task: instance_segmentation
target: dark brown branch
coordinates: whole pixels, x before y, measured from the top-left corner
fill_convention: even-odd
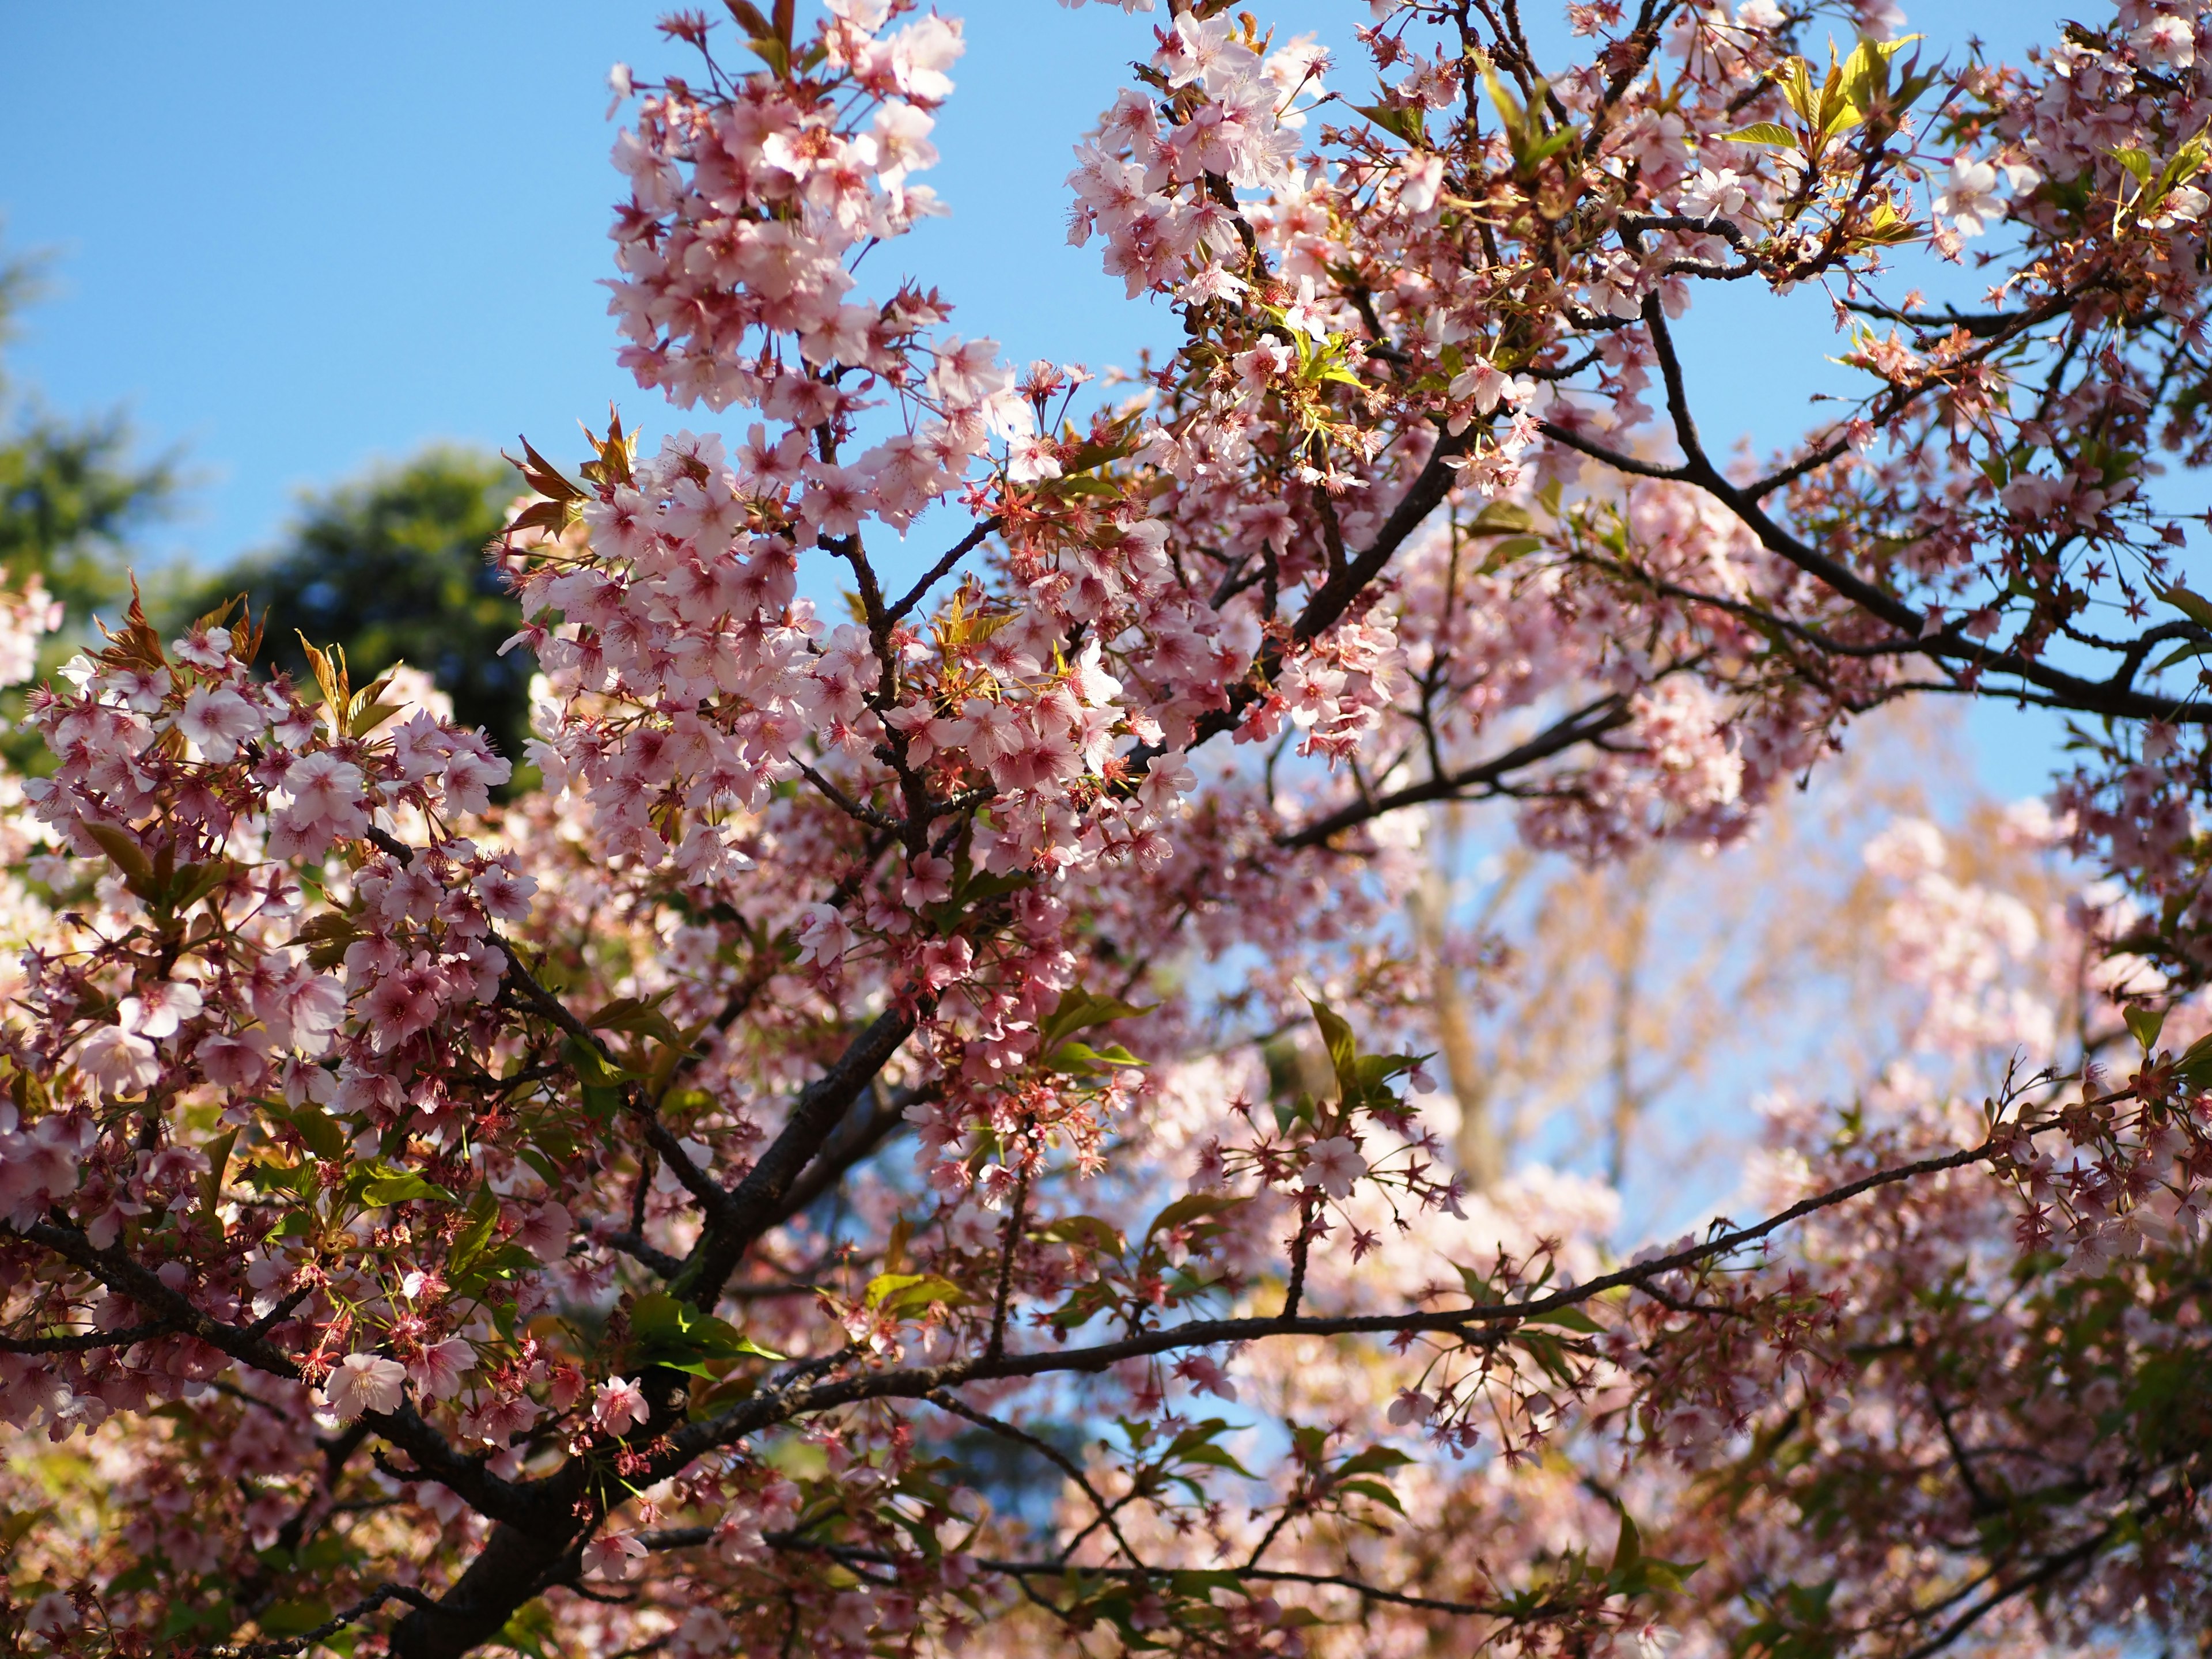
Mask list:
[[[800,772],[819,792],[842,811],[858,821],[874,828],[895,832],[901,827],[896,819],[876,808],[854,799],[811,766],[794,760]]]
[[[937,562],[901,599],[889,608],[887,618],[895,623],[913,611],[935,584],[951,572],[967,554],[973,550],[1000,527],[1002,520],[995,514],[978,523]]]
[[[296,1637],[283,1640],[218,1645],[205,1650],[215,1659],[283,1659],[306,1652],[350,1626],[359,1622],[394,1599],[420,1608],[434,1606],[427,1594],[410,1587],[388,1583],[379,1586],[362,1600],[331,1616],[329,1620]]]
[[[652,1245],[635,1231],[619,1231],[603,1235],[604,1241],[609,1247],[630,1256],[665,1280],[672,1279],[682,1270],[683,1263],[680,1259]]]
[[[1291,848],[1324,845],[1338,834],[1395,811],[1429,802],[1458,798],[1465,791],[1494,785],[1515,771],[1626,725],[1631,718],[1624,699],[1617,695],[1602,698],[1561,718],[1535,737],[1491,759],[1370,799],[1353,802],[1298,830],[1279,836],[1278,843]]]
[[[710,1307],[749,1247],[781,1218],[783,1204],[805,1166],[821,1152],[837,1124],[916,1026],[916,1014],[896,1007],[883,1013],[860,1033],[835,1063],[801,1091],[782,1130],[708,1221],[672,1290],[702,1307]]]
[[[1375,1585],[1352,1576],[1253,1567],[1234,1569],[1238,1577],[1256,1581],[1345,1589],[1368,1599],[1415,1609],[1468,1617],[1511,1617],[1515,1611],[1500,1604],[1471,1603],[1419,1595]],[[1090,1565],[1072,1565],[1063,1561],[1025,1561],[983,1557],[972,1564],[981,1571],[1019,1578],[1107,1577],[1145,1581],[1178,1570],[1165,1566]],[[779,1549],[828,1555],[840,1561],[896,1566],[909,1559],[892,1553],[807,1539],[793,1532],[767,1534],[765,1541]],[[710,1528],[693,1527],[647,1532],[638,1535],[649,1549],[664,1552],[700,1547],[713,1536]]]
[[[1084,1492],[1097,1516],[1131,1564],[1142,1566],[1142,1559],[1121,1532],[1114,1516],[1114,1505],[1102,1495],[1077,1463],[1049,1443],[1022,1429],[969,1406],[951,1395],[939,1391],[926,1396],[932,1404],[1004,1438],[1031,1449],[1056,1466]]]
[[[141,1324],[116,1330],[33,1338],[0,1337],[0,1353],[44,1354],[86,1352],[103,1348],[128,1346],[137,1342],[178,1334],[178,1327],[165,1323]]]
[[[1678,469],[1656,469],[1547,428],[1547,434],[1624,471],[1687,483],[1708,493],[1730,510],[1766,548],[1908,639],[1919,640],[1924,620],[1911,606],[1838,561],[1792,536],[1772,520],[1750,492],[1729,483],[1703,449],[1690,407],[1679,355],[1656,297],[1646,297],[1642,315],[1661,369],[1671,420],[1686,459]],[[2212,723],[2212,705],[2185,706],[2177,699],[2136,692],[2126,684],[2087,680],[2014,653],[1992,651],[1969,643],[1954,633],[1938,632],[1921,643],[1930,658],[1960,661],[1981,672],[2020,680],[2051,694],[2063,708],[2121,718]]]
[[[936,1097],[939,1091],[936,1085],[924,1085],[914,1089],[894,1091],[878,1101],[866,1117],[848,1121],[787,1191],[771,1224],[779,1224],[808,1208],[840,1182],[853,1168],[872,1155],[903,1126],[906,1108]]]

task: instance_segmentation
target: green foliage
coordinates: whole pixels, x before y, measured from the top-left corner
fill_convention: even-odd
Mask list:
[[[967,1300],[966,1293],[950,1279],[933,1274],[881,1273],[870,1279],[864,1294],[866,1305],[899,1319],[918,1318],[934,1304],[955,1307]]]
[[[118,596],[120,552],[131,529],[165,506],[174,489],[174,476],[167,460],[135,466],[129,459],[133,441],[123,417],[113,414],[71,422],[40,413],[0,440],[0,561],[13,586],[34,570],[45,577],[49,590],[68,607],[71,621],[82,622],[93,608]]]
[[[1133,1005],[1117,998],[1092,994],[1078,984],[1063,994],[1052,1013],[1041,1021],[1039,1051],[1042,1064],[1050,1070],[1080,1075],[1143,1066],[1144,1062],[1117,1042],[1097,1048],[1086,1042],[1073,1040],[1074,1033],[1094,1026],[1151,1012],[1150,1007]]]
[[[784,1356],[754,1343],[726,1322],[665,1292],[653,1292],[636,1300],[630,1308],[631,1359],[636,1365],[665,1368],[708,1378],[716,1377],[730,1361],[749,1356],[780,1361]]]
[[[299,520],[276,550],[246,557],[176,599],[164,620],[173,629],[244,592],[267,627],[263,664],[307,682],[313,670],[299,636],[341,647],[358,672],[380,673],[400,659],[429,675],[453,699],[460,724],[484,727],[502,755],[519,763],[527,731],[527,686],[534,659],[521,651],[501,658],[498,648],[521,624],[520,609],[486,560],[484,549],[503,527],[503,507],[518,489],[511,470],[495,456],[438,447],[309,499]]]

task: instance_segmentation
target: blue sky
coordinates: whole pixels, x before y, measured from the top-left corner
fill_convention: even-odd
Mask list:
[[[27,317],[9,368],[61,410],[127,407],[149,447],[176,447],[193,482],[183,514],[148,539],[155,555],[216,563],[275,538],[299,493],[441,438],[512,449],[522,432],[557,458],[573,452],[577,419],[601,419],[611,398],[649,431],[682,424],[617,373],[599,278],[608,273],[606,69],[619,58],[649,74],[682,60],[654,32],[655,0],[397,0],[346,9],[239,0],[203,8],[106,0],[45,7],[9,0],[0,9],[0,199],[8,249],[52,252],[52,296]],[[1070,13],[1043,0],[939,0],[966,20],[969,52],[936,136],[945,159],[929,180],[954,210],[895,250],[905,268],[945,289],[961,331],[997,337],[1014,356],[1121,364],[1175,331],[1165,311],[1127,302],[1090,251],[1064,245],[1068,149],[1149,46],[1153,21],[1098,5]],[[1691,331],[1708,430],[1778,438],[1803,419],[1807,391],[1835,381],[1822,301],[1711,307]],[[1913,15],[1939,49],[1978,28],[2002,51],[2045,30],[2057,11],[2047,0],[1995,12],[1952,2]],[[1976,726],[1991,783],[2022,793],[2050,763],[2049,725],[1996,715]],[[1341,41],[1366,6],[1302,0],[1265,18]]]

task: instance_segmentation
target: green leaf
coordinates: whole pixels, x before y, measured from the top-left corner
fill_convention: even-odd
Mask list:
[[[2113,149],[2112,157],[2141,184],[2148,184],[2155,168],[2154,159],[2146,151],[2136,146]]]
[[[542,1599],[527,1603],[511,1617],[497,1638],[501,1644],[512,1647],[531,1659],[554,1659],[559,1649],[550,1646],[555,1641],[552,1612]]]
[[[1383,1482],[1368,1480],[1356,1480],[1341,1483],[1337,1490],[1346,1494],[1360,1496],[1382,1504],[1400,1515],[1406,1514],[1402,1504],[1390,1487]]]
[[[1532,1358],[1548,1377],[1563,1388],[1572,1388],[1577,1381],[1566,1352],[1557,1337],[1531,1329],[1524,1325],[1514,1336],[1514,1342]]]
[[[1633,1568],[1642,1556],[1641,1534],[1624,1505],[1620,1511],[1620,1525],[1610,1574],[1616,1576]]]
[[[1507,538],[1494,544],[1480,568],[1483,574],[1493,574],[1512,562],[1540,550],[1543,544],[1540,538],[1532,536]]]
[[[465,1271],[455,1269],[451,1276],[452,1288],[459,1295],[478,1297],[494,1282],[511,1280],[541,1266],[535,1255],[524,1246],[510,1242],[488,1250]]]
[[[580,1090],[581,1103],[586,1115],[595,1126],[604,1128],[620,1109],[623,1100],[621,1091],[617,1087],[596,1085],[586,1083]]]
[[[2155,589],[2160,598],[2202,626],[2212,629],[2212,602],[2178,583],[2162,589]]]
[[[1842,74],[1843,92],[1853,103],[1863,108],[1887,94],[1890,62],[1906,46],[1924,38],[1917,33],[1885,41],[1876,41],[1863,38],[1845,64]]]
[[[1425,108],[1383,103],[1370,106],[1354,106],[1355,111],[1386,131],[1415,146],[1425,148]]]
[[[1210,1443],[1204,1443],[1176,1454],[1179,1462],[1185,1464],[1225,1468],[1248,1479],[1254,1478],[1235,1456],[1225,1449]]]
[[[635,1035],[653,1036],[673,1046],[680,1042],[675,1026],[658,1006],[666,992],[647,1002],[633,997],[617,998],[587,1018],[584,1023],[592,1029],[618,1030]]]
[[[210,1167],[202,1177],[202,1197],[204,1212],[219,1235],[222,1230],[221,1224],[214,1219],[239,1130],[233,1127],[228,1133],[208,1144],[205,1150]]]
[[[1371,1443],[1360,1452],[1345,1460],[1335,1467],[1334,1474],[1339,1478],[1384,1472],[1412,1463],[1414,1460],[1407,1454],[1395,1449]]]
[[[1349,1024],[1322,1001],[1309,998],[1310,1006],[1323,1038],[1341,1090],[1348,1102],[1358,1093],[1358,1053],[1357,1041]]]
[[[1163,1462],[1225,1468],[1248,1479],[1255,1478],[1229,1452],[1213,1443],[1218,1436],[1229,1431],[1233,1425],[1224,1419],[1208,1419],[1183,1431],[1170,1443],[1163,1455]]]
[[[1039,1023],[1040,1048],[1048,1053],[1076,1032],[1099,1024],[1152,1012],[1154,1006],[1135,1006],[1115,997],[1091,994],[1079,985],[1064,991],[1052,1012]]]
[[[1110,1044],[1099,1049],[1080,1042],[1067,1042],[1056,1046],[1042,1062],[1049,1070],[1079,1076],[1146,1065],[1121,1044]]]
[[[586,1087],[618,1091],[623,1082],[641,1080],[644,1074],[608,1062],[594,1047],[570,1036],[562,1043],[563,1057]]]
[[[470,1206],[470,1222],[453,1242],[447,1271],[449,1280],[467,1273],[484,1253],[498,1224],[499,1214],[498,1201],[489,1188],[479,1188]]]
[[[870,1279],[863,1295],[866,1304],[896,1318],[908,1318],[925,1312],[933,1304],[942,1304],[951,1308],[967,1301],[967,1293],[951,1279],[934,1274],[884,1273]]]
[[[1036,1237],[1054,1242],[1080,1245],[1105,1255],[1119,1256],[1127,1249],[1126,1239],[1121,1231],[1101,1218],[1087,1215],[1079,1215],[1060,1218],[1038,1231]]]
[[[1523,168],[1533,167],[1563,150],[1573,143],[1577,135],[1573,127],[1561,127],[1553,131],[1520,153],[1516,159]]]
[[[1138,439],[1133,435],[1105,442],[1085,442],[1077,446],[1062,459],[1063,473],[1071,475],[1085,471],[1133,453],[1138,445]]]
[[[326,1622],[331,1615],[331,1602],[319,1597],[278,1601],[262,1610],[255,1620],[264,1638],[279,1639],[296,1637]]]
[[[1482,534],[1526,533],[1535,528],[1535,519],[1524,506],[1505,501],[1493,501],[1485,504],[1466,527],[1469,533]]]
[[[2165,1012],[2131,1006],[2123,1010],[2124,1021],[2146,1055],[2150,1053],[2161,1030],[2166,1016]]]
[[[434,1199],[453,1202],[456,1195],[447,1189],[430,1182],[416,1172],[403,1170],[380,1161],[366,1166],[353,1177],[359,1182],[359,1197],[368,1206],[380,1207],[417,1200]]]
[[[80,820],[84,830],[100,846],[124,876],[126,887],[142,898],[151,900],[155,885],[154,868],[135,836],[122,827]]]
[[[1511,147],[1517,153],[1522,142],[1522,134],[1527,125],[1527,113],[1516,96],[1504,86],[1485,61],[1481,68],[1482,77]]]
[[[724,0],[725,5],[747,40],[772,37],[775,32],[767,17],[746,0]]]
[[[2212,1087],[2212,1035],[2209,1035],[2191,1043],[2175,1064],[2175,1076],[2188,1086],[2198,1090]]]
[[[1764,143],[1794,147],[1798,142],[1797,137],[1787,129],[1773,122],[1759,122],[1724,136],[1730,142]]]
[[[1079,1287],[1070,1294],[1066,1301],[1050,1316],[1051,1322],[1055,1328],[1063,1332],[1079,1328],[1115,1304],[1113,1293],[1105,1285],[1095,1281]]]
[[[374,702],[363,704],[357,696],[356,709],[349,721],[349,734],[356,738],[364,736],[392,715],[403,711],[407,704]]]
[[[711,1363],[749,1356],[779,1361],[786,1357],[754,1343],[727,1322],[665,1292],[653,1292],[637,1299],[630,1306],[631,1357],[637,1364],[674,1370],[704,1377],[715,1376]]]
[[[170,898],[171,908],[179,912],[187,910],[228,881],[236,867],[229,860],[216,859],[202,865],[191,865],[178,872],[174,890]]]
[[[1249,1201],[1243,1197],[1202,1193],[1188,1194],[1169,1204],[1155,1216],[1147,1229],[1146,1236],[1148,1239],[1158,1232],[1179,1227],[1189,1222],[1220,1215]]]
[[[1528,1316],[1526,1322],[1555,1324],[1583,1334],[1602,1334],[1607,1328],[1578,1307],[1568,1306]]]
[[[333,1162],[343,1157],[349,1145],[343,1128],[317,1103],[308,1100],[300,1106],[276,1114],[296,1130],[307,1148],[319,1159]]]
[[[1082,496],[1117,497],[1122,493],[1122,486],[1110,478],[1079,474],[1065,474],[1044,482],[1038,487],[1048,493],[1063,497]]]

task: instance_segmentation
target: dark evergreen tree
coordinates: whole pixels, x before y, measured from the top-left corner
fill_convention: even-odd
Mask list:
[[[499,656],[499,647],[521,623],[520,609],[486,558],[485,548],[502,527],[504,507],[520,487],[510,468],[495,456],[442,446],[311,497],[279,546],[246,557],[179,596],[169,611],[177,626],[242,592],[267,626],[262,663],[309,678],[301,635],[319,647],[343,646],[358,682],[401,659],[428,674],[453,699],[461,722],[484,727],[502,754],[519,761],[527,730],[527,684],[534,660],[526,652]]]

